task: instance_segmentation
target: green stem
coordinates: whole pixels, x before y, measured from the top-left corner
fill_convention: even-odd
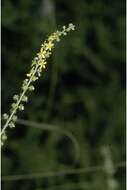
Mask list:
[[[35,71],[34,69],[33,73],[30,78],[27,84],[25,89],[20,96],[19,100],[17,101],[15,109],[13,111],[10,116],[7,120],[2,130],[1,131],[0,135],[2,136],[2,135],[8,126],[13,116],[17,110],[19,105],[22,100],[23,97],[27,91],[30,84],[31,83],[34,76],[38,68],[38,64],[35,68]]]

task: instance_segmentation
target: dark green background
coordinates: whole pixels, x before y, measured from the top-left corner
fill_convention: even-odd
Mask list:
[[[31,61],[35,55],[44,39],[53,31],[71,22],[76,25],[76,30],[72,32],[59,43],[55,49],[53,55],[48,62],[48,66],[41,78],[36,84],[36,88],[30,97],[30,100],[26,106],[24,112],[19,114],[19,118],[40,123],[51,124],[52,130],[56,131],[39,129],[35,127],[25,126],[18,124],[14,130],[8,131],[8,139],[2,151],[2,176],[51,171],[58,171],[67,170],[71,168],[85,168],[105,164],[100,149],[104,146],[108,146],[111,151],[111,156],[114,164],[125,161],[125,1],[123,0],[61,0],[48,1],[34,0],[4,0],[2,3],[2,112],[8,112],[11,104],[13,95],[20,92],[20,87],[24,78],[30,67]],[[18,181],[4,181],[2,184],[2,190],[38,190],[49,189],[53,190],[58,189],[69,189],[109,190],[106,185],[106,178],[104,172],[94,172],[60,176],[48,177],[38,179]],[[125,189],[125,168],[117,168],[115,172],[114,177],[119,184],[118,190]],[[69,131],[76,138],[80,154],[74,150],[74,146],[70,139],[65,135],[65,131]],[[73,185],[68,188],[66,186],[73,183]],[[47,8],[47,1],[51,7]],[[79,184],[85,182],[87,186]],[[53,128],[58,126],[59,131]],[[56,185],[61,185],[57,188]]]

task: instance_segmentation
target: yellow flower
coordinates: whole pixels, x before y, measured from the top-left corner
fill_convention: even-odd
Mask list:
[[[47,62],[43,60],[44,61],[41,61],[39,62],[40,68],[41,69],[46,67]]]
[[[51,50],[54,46],[54,45],[50,40],[46,45],[46,50],[50,50],[51,52]]]
[[[39,59],[44,59],[46,57],[46,53],[47,53],[44,49],[44,51],[39,52],[37,55]]]

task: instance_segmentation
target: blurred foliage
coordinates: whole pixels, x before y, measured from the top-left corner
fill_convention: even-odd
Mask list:
[[[71,0],[67,1],[63,0],[42,0],[37,1],[29,0],[6,0],[2,2],[2,113],[7,112],[13,96],[19,90],[26,73],[29,69],[31,61],[40,47],[41,42],[52,32],[60,26],[71,22],[76,25],[76,31],[72,33],[57,46],[52,57],[49,61],[48,67],[42,78],[36,85],[36,89],[31,97],[31,101],[27,104],[24,113],[20,115],[20,118],[41,123],[47,123],[58,126],[62,130],[69,130],[75,137],[79,144],[80,152],[80,158],[75,162],[74,158],[75,154],[72,147],[72,143],[66,136],[59,133],[30,127],[17,124],[17,128],[10,131],[6,145],[2,151],[2,175],[11,175],[38,172],[55,171],[59,171],[63,169],[85,167],[99,165],[103,165],[103,160],[100,153],[100,148],[104,145],[108,145],[111,149],[114,164],[125,160],[125,1],[113,0],[81,0],[75,1]],[[76,190],[84,189],[107,190],[105,183],[105,176],[101,172],[82,174],[31,180],[3,182],[3,190],[13,190],[18,188],[20,190],[40,190],[50,188],[54,190],[56,185],[77,184]],[[117,169],[114,178],[119,182],[119,189],[125,189],[125,169]],[[85,181],[90,185],[88,187],[79,183]]]

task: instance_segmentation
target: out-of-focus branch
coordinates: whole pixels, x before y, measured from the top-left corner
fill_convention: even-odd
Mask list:
[[[28,126],[38,128],[44,130],[48,130],[53,132],[57,132],[68,137],[71,141],[74,147],[75,152],[74,163],[75,163],[79,160],[80,154],[80,150],[78,142],[74,135],[69,131],[64,129],[62,129],[59,127],[55,125],[44,123],[38,123],[31,121],[27,120],[23,120],[19,119],[21,120],[17,120],[17,124],[18,122],[19,124]]]
[[[102,166],[91,166],[89,167],[83,168],[71,169],[67,169],[59,171],[52,172],[54,171],[44,172],[45,171],[38,173],[32,173],[28,174],[14,175],[2,176],[2,181],[8,181],[25,180],[30,180],[48,177],[60,176],[69,175],[75,174],[79,174],[83,173],[83,174],[87,173],[91,172],[89,173],[100,172],[105,172],[105,168]],[[115,168],[119,168],[127,166],[126,165],[126,164],[123,160],[123,162],[118,163],[114,165]]]

